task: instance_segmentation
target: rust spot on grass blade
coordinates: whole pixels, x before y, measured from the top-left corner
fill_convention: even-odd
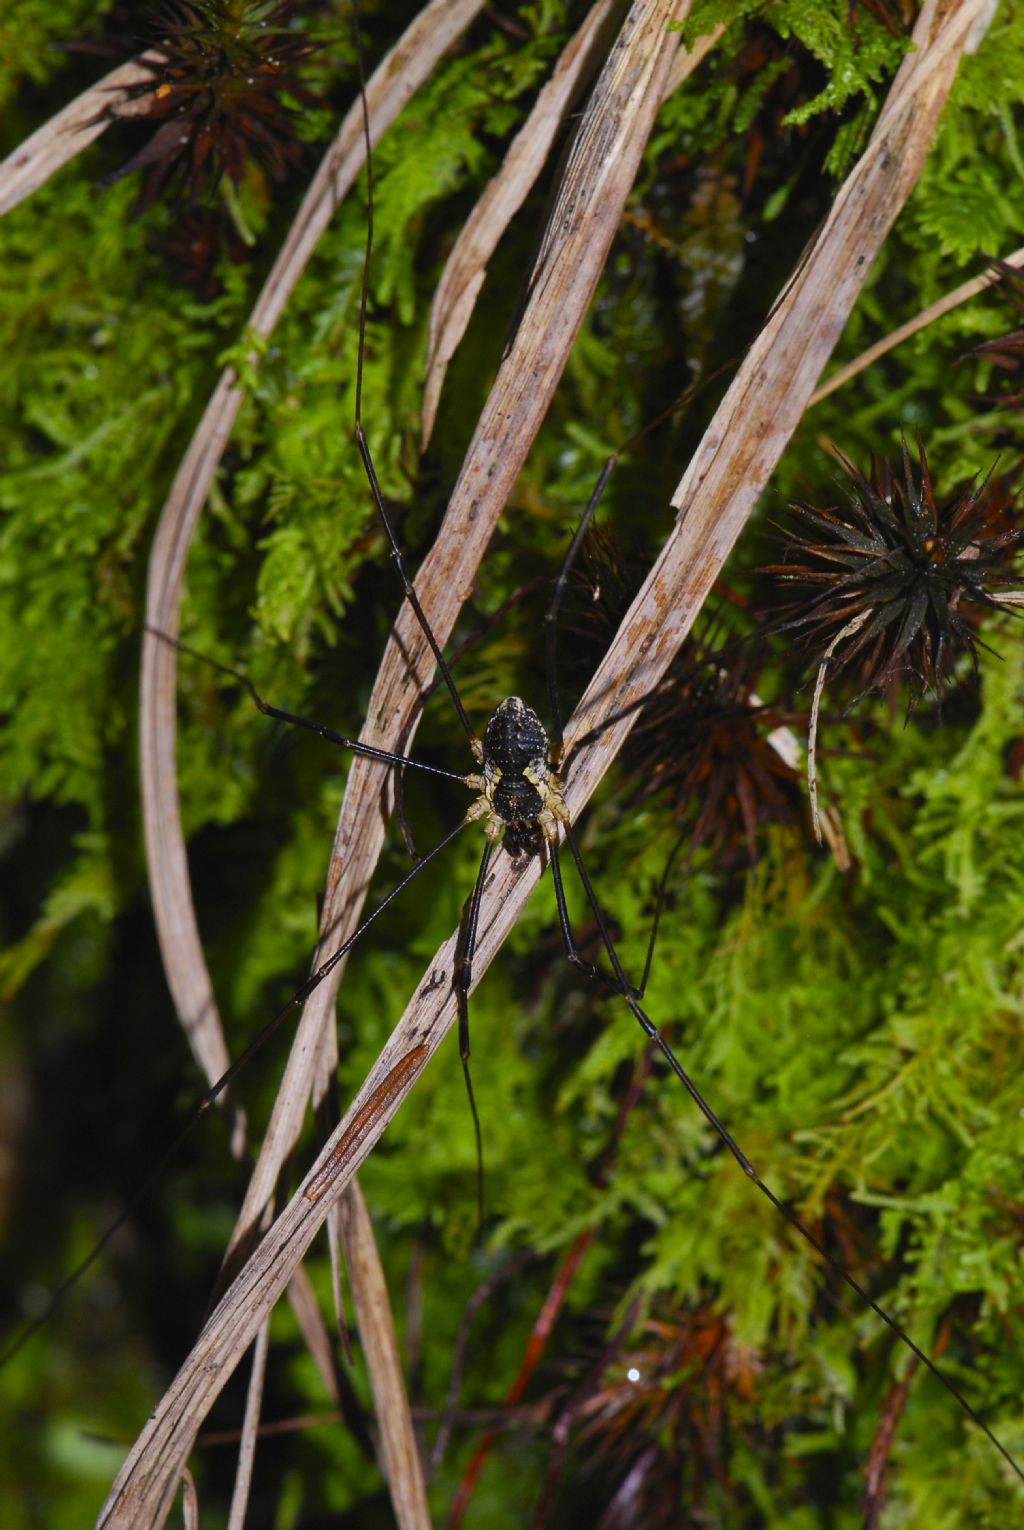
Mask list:
[[[335,1180],[352,1154],[362,1143],[370,1131],[387,1112],[429,1057],[429,1048],[421,1044],[402,1057],[373,1092],[365,1104],[356,1114],[328,1160],[310,1182],[304,1193],[307,1200],[314,1202],[320,1198]]]

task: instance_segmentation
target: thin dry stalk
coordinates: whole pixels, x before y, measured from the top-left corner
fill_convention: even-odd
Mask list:
[[[401,1359],[395,1335],[385,1278],[364,1199],[354,1179],[349,1192],[340,1199],[341,1229],[350,1284],[357,1311],[377,1417],[383,1421],[394,1408],[406,1413],[408,1408]],[[398,1431],[381,1429],[382,1468],[400,1526],[431,1527],[423,1471],[413,1429]]]
[[[344,1261],[341,1223],[344,1212],[343,1203],[339,1203],[327,1221],[328,1257],[331,1279],[331,1292],[337,1335],[346,1364],[352,1366],[354,1359],[351,1336],[345,1312],[344,1289]],[[321,1048],[318,1058],[318,1066],[314,1084],[314,1097],[318,1100],[334,1099],[334,1082],[336,1075],[326,1072],[332,1061],[326,1048]],[[362,1315],[356,1301],[356,1316],[362,1327]],[[354,1183],[351,1191],[361,1200],[361,1193]],[[372,1238],[372,1228],[369,1223],[364,1223],[369,1230]]]
[[[628,703],[651,690],[678,649],[800,416],[882,241],[917,178],[968,33],[987,0],[948,4],[942,12],[927,0],[915,29],[916,50],[901,66],[868,149],[842,189],[832,213],[716,414],[673,500],[680,512],[672,534],[572,720],[567,737],[579,741],[565,795],[575,818],[621,746],[633,718]],[[402,1066],[414,1051],[423,1059],[436,1049],[456,1016],[450,981],[457,937],[454,933],[433,958],[415,995],[341,1124],[301,1187],[226,1292],[120,1473],[101,1516],[102,1526],[139,1527],[161,1521],[197,1429],[351,1176],[375,1144],[419,1070]],[[479,981],[542,872],[538,859],[522,864],[500,857],[482,909],[474,981]],[[397,1076],[387,1110],[376,1113],[367,1130],[352,1134],[351,1122],[368,1118],[369,1103]],[[331,1163],[334,1175],[330,1188],[311,1201],[304,1190]],[[433,581],[423,586],[424,598],[438,599]],[[407,620],[398,625],[411,638]]]
[[[829,664],[839,644],[848,637],[852,637],[865,623],[873,613],[870,609],[858,614],[837,633],[824,652],[817,674],[813,694],[808,733],[807,760],[807,782],[814,834],[819,846],[823,840],[822,824],[818,800],[817,741],[822,694]]]
[[[187,1469],[183,1475],[182,1490],[182,1511],[184,1530],[199,1530],[199,1518],[198,1497],[191,1473]]]
[[[346,1412],[346,1402],[338,1382],[335,1347],[321,1310],[317,1295],[305,1270],[301,1267],[296,1271],[288,1290],[289,1300],[305,1344],[314,1361],[326,1392],[344,1419]]]
[[[163,960],[177,1013],[197,1060],[211,1085],[228,1069],[229,1057],[195,919],[178,803],[175,746],[176,716],[176,654],[148,632],[143,645],[140,715],[142,795],[150,888]],[[147,626],[172,635],[178,633],[181,592],[189,545],[244,395],[231,368],[219,380],[163,508],[151,555],[147,591]],[[362,102],[355,102],[324,158],[249,319],[249,329],[260,336],[270,335],[328,223],[365,162]],[[432,0],[371,77],[366,93],[371,142],[376,142],[431,71],[443,52],[480,10],[484,0]],[[392,1454],[401,1460],[414,1436],[407,1403],[380,1414],[383,1433],[393,1436]],[[402,1520],[403,1530],[419,1530],[425,1520]],[[236,1152],[241,1150],[241,1130],[231,1132]],[[381,1325],[376,1320],[368,1336],[371,1344]]]
[[[270,1338],[269,1318],[259,1330],[252,1348],[252,1365],[237,1459],[236,1474],[229,1515],[228,1530],[244,1530],[256,1450]]]
[[[487,185],[452,248],[432,302],[421,420],[421,450],[429,444],[448,365],[464,335],[486,276],[488,264],[508,226],[535,183],[564,124],[566,113],[596,66],[595,55],[601,43],[601,35],[617,0],[599,0],[564,50],[526,120],[507,151],[500,169]]]
[[[968,0],[940,7],[931,0],[924,6],[913,35],[917,50],[904,59],[865,153],[841,189],[828,218],[763,331],[750,350],[672,499],[684,534],[671,537],[624,622],[612,650],[578,710],[579,721],[567,732],[568,743],[609,722],[618,747],[635,719],[630,705],[654,688],[685,635],[802,414],[860,290],[871,262],[915,183],[972,23],[984,8],[985,0]],[[582,766],[589,776],[591,755],[605,756],[605,732],[595,744],[588,743]],[[580,767],[575,766],[569,792],[572,797]],[[587,793],[607,767],[602,763]]]
[[[152,77],[152,66],[163,62],[163,55],[156,51],[149,51],[117,67],[77,97],[21,144],[0,165],[0,215],[5,214],[39,188],[59,169],[105,132],[114,116],[128,117],[145,113],[146,104],[130,97],[131,88]]]
[[[446,641],[498,518],[548,406],[599,277],[650,130],[677,40],[664,26],[683,12],[672,0],[638,0],[621,31],[584,118],[551,219],[559,234],[542,251],[521,326],[502,364],[477,427],[436,542],[416,581],[420,600],[439,643]],[[320,965],[357,927],[362,902],[382,844],[392,773],[359,757],[352,763],[334,843],[321,928],[328,932],[314,960]],[[320,1045],[336,1048],[333,1006],[341,964],[307,1001],[231,1248],[246,1246],[273,1191],[280,1165],[295,1145],[302,1124]],[[369,707],[363,741],[385,749],[408,748],[420,700],[433,669],[429,648],[408,605],[401,612],[383,659]]]
[[[665,100],[679,89],[717,43],[725,31],[724,24],[718,23],[712,28],[711,32],[697,39],[691,50],[681,46],[675,58],[665,89]]]
[[[487,273],[487,266],[509,224],[537,180],[574,99],[593,66],[593,57],[613,6],[613,0],[600,0],[563,52],[552,75],[506,155],[500,170],[487,186],[453,246],[432,303],[420,441],[424,450],[431,437],[447,367],[467,328]],[[720,24],[706,37],[699,39],[692,50],[679,47],[664,92],[666,98],[680,88],[725,30]]]
[[[808,407],[813,407],[906,340],[960,305],[1000,282],[1002,273],[995,266],[954,289],[868,348],[852,361],[832,374],[815,392]],[[1024,267],[1024,246],[1003,259],[1001,264],[1017,268]]]

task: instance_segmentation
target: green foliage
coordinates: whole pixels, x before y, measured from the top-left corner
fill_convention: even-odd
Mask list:
[[[950,255],[959,265],[972,257],[1005,255],[1019,243],[1024,224],[1022,173],[1012,117],[1021,104],[1021,71],[1024,67],[1024,19],[1015,6],[998,8],[981,49],[965,59],[956,81],[931,154],[908,209],[914,221],[910,237],[918,251],[935,250],[945,271]]]
[[[351,435],[366,190],[346,199],[269,343],[254,345],[245,320],[305,184],[244,180],[236,212],[255,237],[246,264],[219,263],[217,295],[203,302],[179,284],[165,250],[181,209],[132,214],[137,187],[97,182],[125,153],[100,142],[0,223],[0,713],[0,852],[4,859],[0,982],[17,1021],[0,1043],[8,1087],[5,1311],[30,1312],[131,1193],[199,1090],[166,997],[146,901],[135,769],[136,670],[148,552],[160,506],[224,360],[238,364],[246,398],[189,558],[183,633],[202,653],[247,670],[264,696],[356,732],[398,598]],[[1019,1172],[1024,1116],[1020,731],[1024,644],[1010,619],[988,625],[979,684],[959,675],[941,719],[927,700],[908,721],[884,699],[822,725],[824,793],[838,806],[855,866],[844,876],[798,825],[768,831],[756,866],[698,855],[672,881],[646,1001],[688,1069],[761,1172],[927,1348],[941,1332],[948,1371],[1019,1456],[1024,1450]],[[612,1329],[627,1362],[644,1321],[722,1323],[721,1371],[686,1352],[664,1390],[682,1413],[643,1436],[672,1466],[668,1500],[696,1522],[795,1527],[858,1525],[864,1466],[905,1355],[749,1185],[680,1089],[655,1065],[620,1123],[642,1042],[626,1010],[567,970],[544,884],[474,1000],[473,1056],[487,1162],[488,1240],[476,1240],[473,1136],[454,1044],[436,1056],[362,1174],[404,1336],[420,1356],[417,1402],[442,1408],[465,1302],[511,1256],[524,1258],[474,1318],[460,1408],[500,1407],[562,1255],[594,1230],[526,1405],[487,1465],[467,1525],[527,1524],[544,1485],[553,1407],[601,1366]],[[743,352],[820,220],[906,49],[863,5],[762,5],[706,0],[686,23],[688,40],[725,20],[726,36],[662,115],[589,321],[455,636],[475,638],[456,675],[477,724],[501,694],[545,695],[537,635],[546,587],[493,612],[555,568],[604,458],[702,374]],[[520,9],[524,38],[481,21],[410,104],[375,154],[375,239],[363,412],[374,458],[413,567],[432,540],[506,334],[551,182],[543,180],[494,258],[424,462],[414,445],[430,300],[451,242],[582,14],[550,2]],[[219,1125],[211,1124],[56,1321],[0,1378],[13,1426],[0,1431],[0,1478],[23,1488],[20,1527],[87,1523],[114,1471],[110,1450],[86,1437],[131,1438],[192,1341],[239,1190]],[[182,808],[203,943],[235,1053],[303,978],[346,757],[261,718],[242,687],[181,656],[178,747]],[[920,427],[940,493],[1021,453],[1021,415],[981,399],[999,384],[988,364],[953,365],[965,349],[1013,324],[992,292],[935,324],[807,414],[725,579],[738,609],[755,606],[779,508],[830,486],[829,440],[862,465]],[[968,255],[1004,253],[1019,237],[1019,131],[1024,21],[1003,6],[980,53],[966,62],[925,174],[886,245],[838,349],[843,362],[959,281]],[[1009,1523],[1020,1498],[991,1448],[934,1383],[918,1373],[895,1431],[882,1527]],[[352,1095],[472,885],[480,846],[468,833],[354,953],[339,1006],[343,1099]],[[641,969],[656,890],[677,829],[657,800],[639,802],[624,767],[579,825],[583,847],[630,973]],[[369,1525],[380,1480],[344,1430],[319,1428],[291,1440],[258,1512],[282,1527],[331,1514]],[[669,496],[724,383],[624,456],[602,503],[602,520],[644,553],[664,540]],[[96,7],[16,4],[22,50],[0,52],[26,133],[66,102],[66,80],[47,42],[78,34]],[[596,1434],[569,1453],[551,1523],[597,1523],[623,1476],[616,1453]],[[277,1313],[268,1418],[324,1411],[324,1395],[288,1310]],[[343,108],[355,89],[346,16],[321,7],[302,21],[325,45],[309,62],[318,89]],[[465,808],[462,795],[406,781],[406,812],[422,849]],[[464,740],[441,695],[428,703],[416,751],[467,769]],[[440,1522],[479,1434],[464,1419],[430,1492]],[[768,654],[759,690],[800,714],[807,684],[782,651]],[[251,1119],[267,1119],[284,1043],[250,1068],[240,1088]],[[204,1523],[223,1523],[227,1468],[214,1450],[198,1460]],[[367,7],[374,56],[392,43],[410,7]],[[588,679],[583,640],[563,642],[565,702]],[[408,867],[395,834],[369,896],[380,896]],[[301,109],[302,141],[324,137],[325,109]],[[420,1328],[404,1316],[403,1289],[423,1301]],[[583,898],[570,890],[575,925],[591,940]],[[329,1308],[326,1264],[314,1257],[311,1276]]]
[[[801,125],[814,116],[827,112],[836,113],[860,96],[874,103],[877,87],[888,79],[907,45],[904,39],[896,39],[865,6],[855,28],[850,25],[850,15],[843,7],[823,4],[818,0],[783,0],[767,9],[757,0],[696,0],[682,29],[689,46],[721,24],[739,31],[742,23],[754,19],[764,22],[786,42],[795,44],[823,67],[829,83],[788,115],[787,125]],[[754,98],[762,94],[771,80],[762,79],[754,86]],[[746,126],[747,111],[737,119],[737,126]]]
[[[25,122],[16,111],[16,97],[27,85],[42,86],[67,63],[63,45],[82,36],[87,27],[94,25],[110,7],[114,0],[7,0],[0,18],[0,119],[4,124],[4,139],[11,132],[11,142],[2,146],[5,153],[20,140],[15,135]]]

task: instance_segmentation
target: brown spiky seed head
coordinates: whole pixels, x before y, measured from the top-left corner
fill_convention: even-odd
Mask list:
[[[295,133],[296,114],[283,96],[314,105],[317,99],[303,84],[296,66],[314,50],[309,38],[289,25],[292,7],[288,0],[170,0],[154,10],[143,41],[164,59],[151,65],[153,77],[133,88],[134,112],[160,124],[150,141],[113,176],[113,180],[138,170],[146,172],[140,202],[148,207],[165,189],[194,199],[217,184],[223,174],[239,186],[248,158],[257,159],[277,178],[301,152]]]
[[[787,560],[762,570],[777,577],[793,596],[777,614],[774,630],[792,633],[796,650],[821,663],[827,659],[832,674],[845,671],[855,677],[857,699],[901,676],[907,676],[911,706],[930,688],[939,694],[958,655],[968,652],[976,664],[980,640],[973,628],[984,609],[1001,609],[1004,596],[1024,586],[1013,560],[1024,539],[1024,531],[1006,479],[968,484],[941,500],[935,494],[923,443],[918,442],[919,461],[916,476],[904,437],[899,471],[885,461],[874,462],[867,477],[839,453],[835,454],[853,486],[846,507],[792,504],[798,526],[784,531]]]
[[[723,644],[694,637],[686,643],[638,720],[624,757],[642,800],[664,794],[677,818],[689,824],[692,846],[703,845],[717,858],[728,857],[739,847],[752,863],[757,857],[759,830],[767,823],[792,821],[799,807],[798,775],[771,735],[787,721],[775,708],[765,705],[756,694],[756,661],[750,644]]]

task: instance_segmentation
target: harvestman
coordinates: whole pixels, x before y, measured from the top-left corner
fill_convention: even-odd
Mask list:
[[[460,822],[411,869],[328,960],[313,973],[207,1093],[120,1218],[75,1271],[59,1286],[50,1309],[21,1334],[6,1354],[19,1348],[96,1258],[176,1152],[181,1141],[256,1052],[337,965],[396,897],[472,822],[484,822],[484,844],[478,872],[463,918],[453,981],[459,1016],[459,1046],[480,1157],[480,1129],[469,1071],[469,997],[478,924],[493,854],[501,842],[514,859],[543,854],[549,860],[565,957],[581,972],[619,995],[746,1176],[817,1253],[936,1378],[987,1437],[1022,1482],[1024,1471],[950,1379],[762,1180],[723,1122],[715,1114],[639,1002],[644,994],[627,980],[578,846],[563,795],[563,778],[572,764],[561,760],[561,725],[556,685],[557,619],[570,570],[616,459],[606,465],[572,540],[545,617],[549,707],[559,743],[553,748],[538,715],[518,696],[501,700],[479,740],[472,728],[452,676],[404,566],[401,550],[389,519],[362,424],[361,407],[369,267],[373,240],[373,205],[369,131],[364,94],[363,104],[369,190],[366,252],[360,306],[354,435],[400,583],[433,655],[479,769],[464,775],[366,744],[266,702],[244,676],[160,632],[155,635],[242,682],[263,714],[312,731],[347,750],[400,769],[410,767],[465,784],[476,796]],[[569,850],[595,920],[610,971],[584,959],[575,948],[558,855],[563,840]],[[306,1194],[321,1194],[329,1178],[329,1164],[323,1184],[313,1184]]]
[[[519,697],[505,698],[492,713],[481,742],[473,730],[450,671],[407,574],[400,549],[384,503],[361,420],[361,377],[366,296],[364,287],[356,394],[356,438],[393,564],[434,657],[480,770],[462,776],[413,759],[368,746],[266,702],[243,675],[202,655],[195,655],[241,681],[264,714],[314,732],[331,742],[401,769],[408,765],[461,782],[477,795],[462,819],[381,902],[342,946],[316,971],[203,1100],[207,1108],[260,1045],[336,966],[385,908],[471,822],[483,821],[485,842],[475,883],[464,913],[453,980],[459,1012],[459,1045],[480,1156],[480,1130],[469,1071],[469,995],[479,917],[493,855],[500,842],[514,859],[545,853],[550,865],[563,944],[568,960],[588,978],[597,978],[624,1001],[746,1176],[833,1270],[941,1383],[1024,1482],[1024,1472],[951,1380],[770,1189],[698,1089],[639,1002],[643,995],[626,977],[572,829],[564,799],[560,744],[553,749],[538,715]],[[570,925],[558,851],[563,839],[569,849],[600,934],[610,971],[584,960],[577,950]],[[578,526],[556,584],[546,616],[549,704],[560,737],[561,730],[556,685],[557,620],[570,569],[614,464],[614,457],[606,466]],[[316,1199],[331,1181],[333,1165],[329,1163],[306,1191]]]

